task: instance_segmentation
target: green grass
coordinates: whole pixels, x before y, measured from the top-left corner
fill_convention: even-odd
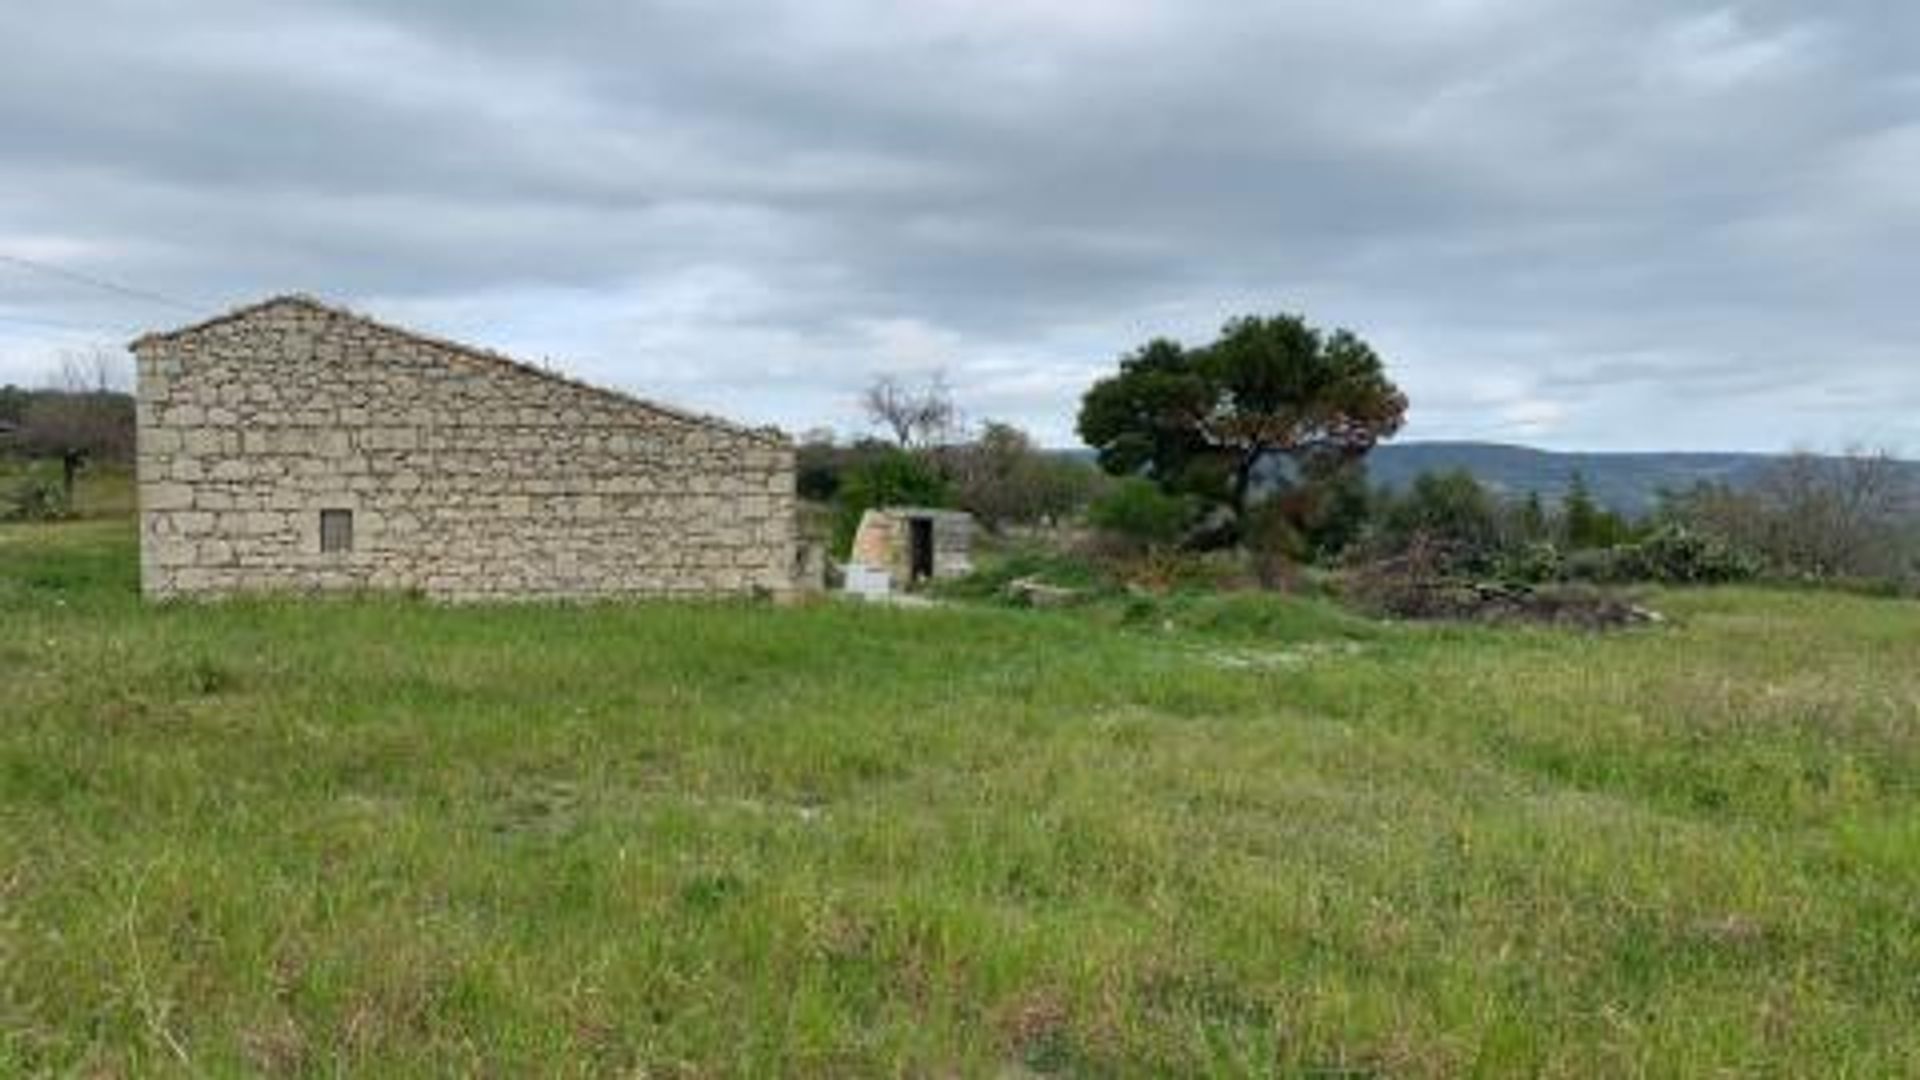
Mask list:
[[[1900,1075],[1920,1069],[1920,607],[1858,597],[1754,590],[1663,594],[1670,627],[1599,637],[1542,631],[1375,626],[1313,601],[1186,597],[1132,616],[957,606],[925,611],[718,604],[451,609],[390,599],[144,607],[136,599],[131,525],[0,526],[0,1074],[874,1075],[883,1074]]]

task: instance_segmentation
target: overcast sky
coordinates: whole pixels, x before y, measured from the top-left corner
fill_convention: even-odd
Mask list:
[[[513,352],[631,391],[756,422],[862,430],[855,396],[876,373],[945,373],[969,415],[1017,421],[1053,444],[1069,444],[1079,392],[1127,350],[1156,334],[1203,343],[1230,314],[1291,311],[1368,337],[1413,399],[1408,437],[1499,439],[1563,448],[1782,448],[1862,441],[1920,453],[1920,5],[1907,0],[1699,3],[1688,0],[1256,0],[703,0],[522,3],[65,0],[0,6],[0,380],[36,382],[60,350],[123,340],[277,292],[304,291],[390,319]],[[22,258],[181,300],[184,310],[27,269]]]

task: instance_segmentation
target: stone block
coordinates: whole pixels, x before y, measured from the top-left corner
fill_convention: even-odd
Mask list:
[[[246,513],[242,532],[251,535],[269,535],[280,531],[289,525],[288,515],[269,511],[255,511]]]
[[[177,483],[148,483],[140,486],[139,501],[143,511],[165,511],[189,509],[194,505],[194,491],[189,485]]]

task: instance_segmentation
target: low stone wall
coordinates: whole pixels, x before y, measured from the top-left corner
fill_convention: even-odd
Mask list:
[[[745,430],[588,387],[506,359],[381,325],[301,299],[286,299],[134,345],[138,361],[139,476],[143,590],[154,598],[278,590],[395,589],[454,599],[785,593],[792,587],[795,550],[794,460],[790,444],[775,432]],[[321,511],[351,512],[350,549],[322,551]]]

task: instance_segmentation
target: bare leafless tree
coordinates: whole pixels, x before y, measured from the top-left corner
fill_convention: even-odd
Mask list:
[[[46,387],[55,392],[74,394],[102,394],[124,392],[127,387],[125,354],[102,346],[95,346],[87,349],[62,351],[57,366]]]
[[[1775,571],[1812,578],[1853,578],[1901,581],[1920,575],[1920,483],[1913,467],[1886,452],[1855,449],[1834,456],[1799,451],[1771,463],[1747,485],[1704,484],[1676,496],[1670,507],[1678,520],[1765,559]]]
[[[954,435],[959,419],[951,392],[942,373],[935,372],[920,388],[911,387],[893,375],[883,375],[875,379],[862,394],[862,406],[872,423],[885,429],[900,447],[923,449],[940,445]]]
[[[1819,576],[1881,576],[1898,572],[1900,525],[1913,511],[1913,492],[1897,461],[1889,453],[1854,448],[1839,456],[1823,456],[1797,451],[1765,471],[1754,488],[1764,510],[1767,525],[1765,542],[1777,562]]]
[[[1046,453],[1023,431],[1007,423],[987,421],[971,439],[947,447],[941,459],[959,506],[975,515],[988,529],[998,531],[1007,524],[1053,521],[1086,505],[1102,477],[1090,464]]]

